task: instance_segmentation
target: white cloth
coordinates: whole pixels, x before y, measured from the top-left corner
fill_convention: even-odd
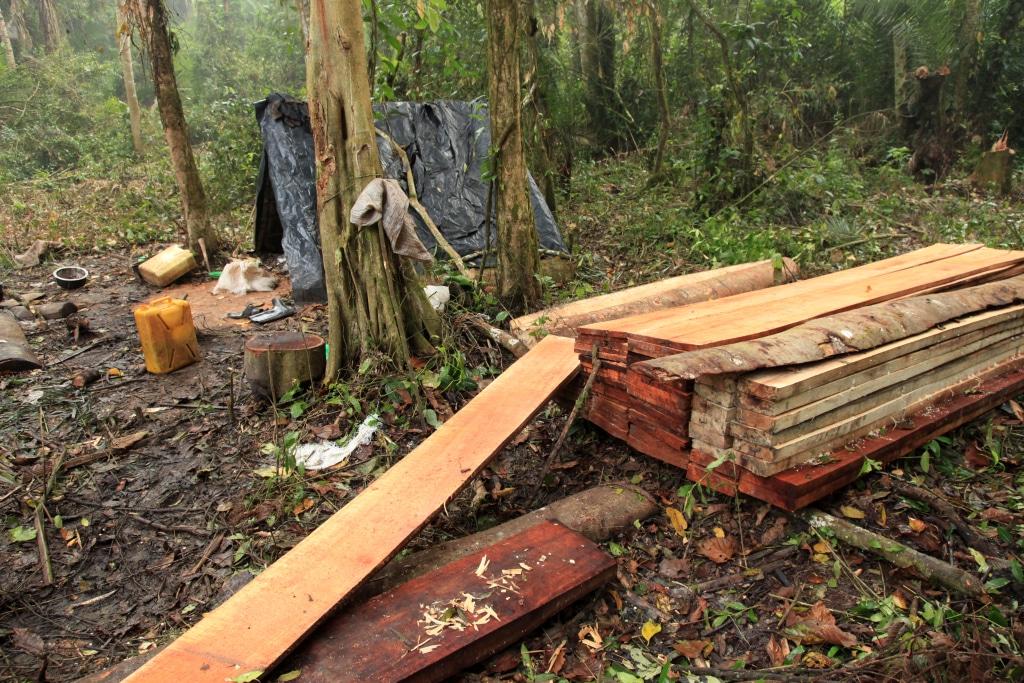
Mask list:
[[[350,220],[354,225],[365,226],[381,221],[394,252],[420,262],[432,263],[434,259],[421,242],[416,232],[415,225],[408,211],[409,199],[396,180],[379,178],[370,182],[363,190],[350,212]]]

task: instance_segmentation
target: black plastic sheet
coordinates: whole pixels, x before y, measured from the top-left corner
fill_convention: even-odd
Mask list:
[[[444,237],[461,257],[495,248],[494,212],[489,233],[484,229],[488,188],[480,176],[491,142],[488,110],[485,103],[444,100],[426,103],[401,102],[375,106],[376,127],[386,135],[377,135],[378,147],[386,176],[398,180],[408,193],[405,169],[401,157],[395,154],[391,141],[405,149],[419,198]],[[276,93],[255,105],[264,143],[257,199],[256,244],[258,251],[283,251],[290,269],[295,301],[326,300],[315,208],[315,157],[305,104]],[[528,179],[540,246],[551,251],[568,252],[553,216],[532,176]],[[420,240],[439,259],[447,258],[415,209],[411,211]],[[280,247],[275,249],[279,234]]]

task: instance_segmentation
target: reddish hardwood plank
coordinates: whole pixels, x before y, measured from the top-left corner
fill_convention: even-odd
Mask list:
[[[619,403],[599,394],[590,396],[584,411],[585,418],[611,435],[624,441],[627,439],[629,426],[628,413],[628,406]]]
[[[651,429],[642,423],[632,422],[629,426],[629,431],[626,442],[637,451],[681,468],[686,468],[689,461],[689,449],[685,447],[674,447],[660,432]]]
[[[329,619],[301,649],[276,668],[279,673],[300,669],[303,683],[433,683],[445,679],[520,640],[566,606],[592,592],[614,576],[616,561],[592,542],[554,522],[542,522],[530,529],[414,580]],[[435,635],[426,633],[431,624],[424,615],[440,616],[455,602],[462,603],[467,622],[486,622],[460,631],[448,628]],[[465,613],[465,595],[474,596],[474,614]],[[484,558],[490,563],[480,577],[477,571]],[[503,578],[503,570],[518,571],[519,575]],[[493,618],[484,613],[484,606],[493,610]]]
[[[553,394],[579,370],[579,363],[570,339],[549,336],[502,374],[411,453],[234,596],[204,618],[126,680],[135,683],[222,683],[226,678],[271,668],[391,557],[514,436],[541,410]]]

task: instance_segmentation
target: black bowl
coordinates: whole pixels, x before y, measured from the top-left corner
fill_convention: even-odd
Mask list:
[[[75,266],[62,267],[53,272],[53,276],[58,285],[63,289],[68,290],[76,289],[82,286],[86,283],[88,275],[88,271],[83,268]]]

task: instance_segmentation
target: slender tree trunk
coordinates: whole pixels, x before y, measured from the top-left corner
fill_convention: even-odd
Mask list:
[[[119,0],[116,10],[116,30],[119,46],[119,52],[129,114],[131,131],[134,149],[139,157],[143,156],[144,150],[141,133],[141,120],[140,107],[136,92],[131,51],[131,28],[126,18]]]
[[[188,129],[176,83],[172,53],[168,31],[166,8],[163,0],[150,0],[144,10],[146,39],[151,70],[160,113],[182,203],[190,247],[194,252],[199,249],[198,240],[202,238],[208,251],[216,251],[219,245],[216,233],[210,224],[207,201],[190,141]]]
[[[536,275],[539,270],[538,242],[527,179],[521,119],[521,108],[518,0],[487,0],[488,75],[492,145],[497,148],[495,155],[497,240],[498,244],[498,296],[513,310],[532,309],[539,299]]]
[[[61,29],[56,9],[55,0],[39,0],[38,6],[40,27],[43,35],[44,43],[47,52],[49,53],[57,50],[63,43],[64,35]]]
[[[297,10],[299,17],[299,22],[304,48],[308,53],[309,30],[310,22],[310,8],[308,0],[295,0]]]
[[[907,99],[906,87],[908,68],[908,58],[906,37],[898,26],[892,34],[894,66],[893,76],[894,80],[894,109],[898,112]]]
[[[652,44],[652,57],[656,92],[661,122],[661,128],[651,177],[657,177],[662,173],[665,153],[671,121],[663,72],[663,59],[661,26],[662,16],[658,0],[652,0],[650,17]]]
[[[967,106],[967,86],[970,73],[978,48],[977,34],[981,17],[981,0],[967,0],[962,18],[957,61],[955,68],[953,94],[953,103],[956,115],[961,122],[965,120],[965,114]]]
[[[581,67],[584,89],[584,107],[587,115],[588,127],[598,147],[605,151],[615,151],[619,146],[616,122],[617,102],[615,94],[615,51],[614,10],[609,0],[576,0],[576,13],[579,26]]]
[[[26,0],[12,0],[10,6],[11,25],[17,33],[19,45],[19,53],[23,60],[32,55],[33,43],[25,18]]]
[[[546,100],[544,83],[540,80],[538,52],[536,44],[536,35],[539,29],[535,11],[535,0],[523,0],[523,15],[524,42],[522,70],[524,87],[526,91],[522,112],[524,136],[533,168],[539,174],[541,187],[547,204],[552,213],[556,213],[556,199],[554,177],[551,167],[550,154],[544,121],[546,117]]]
[[[404,364],[412,352],[421,353],[431,351],[430,337],[439,333],[439,324],[407,259],[396,258],[379,224],[358,229],[348,220],[352,205],[369,182],[383,176],[376,141],[364,43],[364,33],[360,0],[312,0],[307,72],[310,114],[317,160],[317,207],[328,295],[330,349],[326,382],[336,377],[343,366],[352,367],[364,353],[378,348]]]
[[[5,20],[1,10],[0,13],[0,42],[2,42],[6,58],[7,66],[9,70],[14,70],[16,66],[13,49]]]

